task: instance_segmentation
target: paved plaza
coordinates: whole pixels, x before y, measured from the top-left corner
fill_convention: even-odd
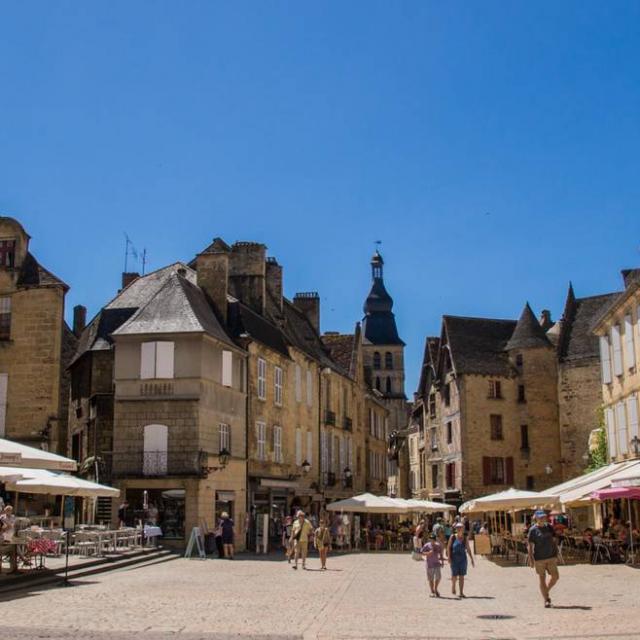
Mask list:
[[[331,556],[327,573],[319,571],[317,558],[310,559],[308,571],[293,571],[283,560],[238,558],[234,561],[180,559],[142,568],[125,569],[76,581],[72,587],[26,591],[0,600],[3,639],[157,640],[167,638],[214,640],[226,638],[346,638],[350,639],[417,638],[477,639],[484,638],[638,638],[640,634],[637,607],[640,590],[640,571],[621,565],[582,565],[561,567],[561,581],[553,592],[554,608],[544,610],[533,571],[525,567],[502,567],[480,557],[468,576],[466,600],[452,599],[448,581],[442,581],[440,600],[427,598],[424,567],[403,554],[368,554]]]

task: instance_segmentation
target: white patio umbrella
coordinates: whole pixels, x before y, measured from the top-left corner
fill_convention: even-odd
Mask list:
[[[0,438],[0,465],[8,465],[16,467],[25,467],[39,469],[45,469],[65,471],[75,471],[77,467],[77,463],[72,459],[45,451],[3,438]]]
[[[401,514],[407,514],[410,510],[408,506],[396,503],[394,500],[385,496],[376,496],[370,493],[364,493],[346,499],[331,503],[327,507],[327,511],[338,511],[358,513]]]
[[[456,507],[453,505],[433,501],[416,499],[408,499],[404,500],[413,512],[432,513],[446,511],[455,511]]]
[[[0,481],[4,483],[14,482],[15,481],[26,478],[33,477],[32,470],[24,468],[7,466],[0,466]]]
[[[57,495],[84,497],[119,497],[120,490],[65,474],[59,474],[44,470],[29,470],[32,477],[21,479],[7,484],[7,489],[23,493]]]
[[[511,511],[521,509],[549,507],[554,507],[559,503],[559,499],[557,495],[520,490],[513,488],[507,490],[468,501],[461,505],[459,509],[460,513],[503,511]]]

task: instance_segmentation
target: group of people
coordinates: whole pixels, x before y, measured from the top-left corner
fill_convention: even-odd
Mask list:
[[[302,570],[306,569],[306,563],[310,541],[313,540],[314,545],[320,556],[321,570],[326,570],[327,557],[331,547],[332,535],[326,519],[321,518],[318,527],[314,529],[312,524],[303,511],[299,510],[294,518],[286,517],[283,533],[283,541],[288,564],[293,563],[292,569],[297,570],[299,560],[302,564]]]

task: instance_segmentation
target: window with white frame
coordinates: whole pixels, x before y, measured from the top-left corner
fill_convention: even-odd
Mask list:
[[[226,450],[227,452],[231,452],[230,431],[230,425],[225,423],[219,423],[219,452]]]
[[[264,400],[266,399],[266,362],[263,358],[258,358],[257,363],[257,394],[259,399]]]
[[[600,349],[601,375],[603,384],[610,384],[612,381],[611,356],[610,351],[609,340],[607,336],[600,336],[599,341]]]
[[[172,379],[174,376],[174,342],[163,341],[161,342],[142,342],[141,347],[140,379]]]
[[[620,331],[620,327],[618,324],[614,324],[611,328],[610,332],[611,336],[611,341],[613,353],[613,369],[614,375],[619,376],[623,375],[622,349]]]
[[[233,377],[233,353],[229,350],[222,350],[222,385],[228,387],[232,387]]]
[[[296,402],[302,402],[302,373],[300,365],[296,363],[295,368],[295,396]]]
[[[273,456],[274,462],[279,463],[283,463],[282,438],[282,427],[275,425],[273,428]]]
[[[274,400],[276,405],[281,406],[283,402],[283,370],[279,367],[275,367],[274,372]]]
[[[144,427],[143,432],[143,448],[144,452],[143,463],[143,475],[150,476],[166,475],[168,470],[168,426],[159,424],[149,424]]]
[[[311,407],[313,404],[313,379],[311,370],[307,369],[306,374],[306,401],[308,406]]]
[[[302,444],[302,431],[300,428],[296,428],[295,437],[295,461],[297,466],[301,466],[303,461]]]
[[[630,441],[639,436],[638,411],[637,396],[638,395],[634,394],[627,398],[626,405],[627,403],[627,412],[629,428],[628,436]]]
[[[6,417],[7,401],[8,379],[8,373],[0,373],[0,437],[4,437],[6,432]]]
[[[634,369],[636,364],[635,353],[634,329],[631,314],[626,314],[624,320],[624,343],[625,347],[624,358],[625,365],[627,369]]]
[[[313,435],[311,431],[307,431],[306,438],[307,442],[306,443],[306,459],[309,464],[313,464]]]
[[[266,423],[259,421],[256,424],[257,457],[258,460],[262,461],[266,460]]]
[[[627,432],[627,424],[625,406],[625,402],[619,402],[616,406],[616,417],[617,425],[618,445],[619,451],[622,455],[628,453],[628,448],[629,442]]]

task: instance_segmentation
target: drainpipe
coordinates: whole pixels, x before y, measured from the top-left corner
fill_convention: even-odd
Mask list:
[[[245,434],[245,493],[246,491],[245,500],[246,504],[245,515],[245,521],[247,525],[245,533],[245,539],[246,549],[249,550],[250,546],[250,497],[249,474],[249,453],[248,436],[250,427],[249,412],[250,403],[249,400],[249,355],[245,360],[244,384],[245,382],[245,421],[246,425]]]

